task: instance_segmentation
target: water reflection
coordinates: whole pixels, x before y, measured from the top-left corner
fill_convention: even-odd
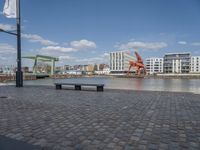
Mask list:
[[[43,79],[31,81],[24,81],[24,85],[54,85],[54,82],[60,82],[89,83],[101,83],[105,84],[105,88],[116,89],[123,89],[138,90],[142,90],[161,91],[172,91],[187,92],[191,92],[200,93],[200,80],[198,79],[162,79],[134,78],[122,78],[102,77],[94,77],[92,78],[88,77],[84,77],[82,78],[60,79]]]

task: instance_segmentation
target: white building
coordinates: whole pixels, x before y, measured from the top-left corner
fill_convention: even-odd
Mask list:
[[[105,68],[102,70],[95,71],[96,74],[101,75],[109,75],[110,71],[110,68]]]
[[[148,74],[163,73],[163,58],[147,58],[146,61],[146,70]]]
[[[83,73],[83,71],[79,70],[68,70],[62,73],[64,74],[77,75],[82,75]]]
[[[110,73],[114,73],[121,74],[127,73],[129,68],[129,61],[131,61],[135,60],[135,57],[130,54],[130,51],[126,50],[128,51],[121,51],[111,52],[110,55]],[[131,72],[135,71],[134,67],[133,69],[132,67]]]
[[[191,56],[190,52],[183,52],[181,53],[168,53],[164,55],[163,66],[163,72],[166,73],[190,73],[190,66],[191,60]]]
[[[191,71],[189,72],[194,73],[200,73],[200,56],[192,56],[191,59]]]
[[[0,73],[10,75],[14,75],[15,74],[15,70],[16,66],[12,65],[8,65],[10,66],[0,66]]]

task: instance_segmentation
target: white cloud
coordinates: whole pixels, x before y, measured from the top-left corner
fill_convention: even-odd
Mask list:
[[[185,45],[188,43],[185,41],[178,41],[178,44]]]
[[[0,43],[0,54],[12,54],[16,53],[16,47],[15,49],[12,45],[5,43]]]
[[[7,57],[0,57],[0,59],[4,61],[8,59]]]
[[[105,54],[101,54],[99,57],[95,57],[80,59],[76,59],[75,61],[79,63],[94,63],[92,64],[97,63],[108,63],[109,61],[109,53],[103,53]]]
[[[101,56],[105,57],[109,57],[110,54],[109,53],[105,53]]]
[[[84,39],[79,41],[74,41],[70,42],[70,44],[73,48],[78,49],[83,49],[96,48],[96,46],[95,42],[91,41],[89,41]]]
[[[22,34],[24,33],[21,34],[22,38],[28,39],[30,42],[38,42],[42,44],[43,45],[49,46],[50,45],[58,45],[58,43],[45,39],[42,37],[38,35],[34,34]],[[12,25],[8,24],[0,24],[0,29],[2,29],[6,31],[16,30],[16,27]]]
[[[200,42],[194,42],[190,44],[193,46],[200,46]]]
[[[114,48],[118,48],[122,45],[121,44],[120,42],[116,42],[114,46]]]
[[[34,34],[22,34],[22,37],[29,40],[31,42],[38,42],[42,44],[43,45],[49,46],[50,45],[58,45],[58,43],[45,39],[38,35]]]
[[[0,66],[5,66],[16,65],[16,55],[3,55],[3,57],[0,53],[0,59],[1,63]]]
[[[135,41],[131,41],[125,44],[122,44],[117,47],[120,49],[131,49],[129,48],[137,49],[141,48],[142,49],[156,50],[161,49],[167,47],[167,44],[164,42],[145,42]]]
[[[49,46],[41,48],[41,51],[55,52],[59,53],[60,52],[64,53],[62,52],[74,52],[79,51],[84,49],[95,48],[96,48],[96,44],[94,42],[86,40],[81,40],[79,41],[74,41],[70,42],[70,47],[53,46]]]
[[[0,29],[2,29],[6,31],[9,31],[16,30],[16,27],[12,25],[8,24],[0,24]]]
[[[41,51],[47,51],[52,52],[50,51],[55,52],[74,52],[78,50],[70,47],[69,48],[57,46],[48,46],[46,47],[41,48]]]
[[[0,64],[3,65],[12,65],[16,63],[16,48],[9,44],[5,43],[0,43],[0,62],[1,62]]]
[[[93,57],[91,58],[77,59],[74,61],[81,63],[79,62],[84,63],[95,63],[103,61],[102,60],[102,58],[100,57]]]
[[[66,55],[62,56],[59,56],[59,60],[62,60],[60,61],[65,60],[72,60],[76,58]]]

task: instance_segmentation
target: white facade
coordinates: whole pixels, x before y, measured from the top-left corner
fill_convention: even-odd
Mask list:
[[[82,75],[82,71],[78,70],[68,70],[63,73],[64,74],[77,75]]]
[[[191,73],[200,73],[200,56],[192,56],[191,59]]]
[[[110,72],[113,73],[124,73],[128,72],[129,66],[129,61],[131,61],[135,60],[135,57],[130,54],[130,51],[118,51],[114,52],[111,52],[110,55]],[[135,71],[133,69],[133,67],[131,71]]]
[[[182,60],[172,60],[172,64],[173,68],[172,66],[172,72],[175,73],[181,73],[182,64]]]
[[[101,75],[109,75],[110,71],[110,68],[104,68],[103,70],[95,71],[96,74]]]
[[[15,70],[16,66],[12,65],[8,65],[10,66],[0,66],[0,73],[10,75],[14,75],[15,74]]]
[[[184,73],[190,73],[191,56],[190,52],[183,52],[181,53],[168,53],[164,55],[163,70],[164,73],[179,73],[177,74]]]
[[[148,74],[161,73],[163,72],[163,58],[147,58],[146,61],[146,70]]]

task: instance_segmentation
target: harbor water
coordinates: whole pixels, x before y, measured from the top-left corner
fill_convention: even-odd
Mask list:
[[[24,81],[24,86],[29,85],[54,85],[55,82],[79,83],[96,83],[105,84],[105,88],[110,89],[119,89],[136,90],[165,91],[186,92],[200,93],[200,79],[165,79],[145,78],[126,78],[106,77],[80,77],[82,78],[78,78],[58,79],[50,79],[52,78],[40,79],[36,80]],[[11,83],[4,83],[4,85],[15,84],[14,82],[9,82]]]

